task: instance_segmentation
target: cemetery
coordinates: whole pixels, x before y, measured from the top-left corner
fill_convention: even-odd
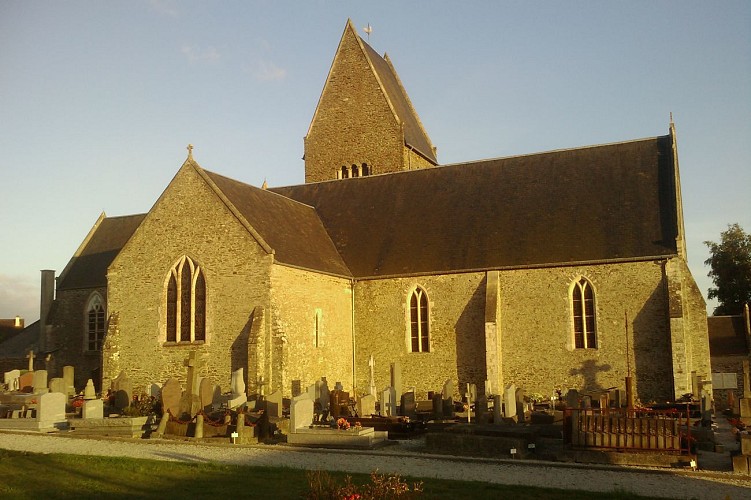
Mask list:
[[[622,388],[612,388],[593,393],[581,393],[575,389],[554,391],[550,396],[529,393],[512,383],[496,393],[487,389],[483,395],[473,383],[460,387],[451,379],[422,399],[417,399],[414,388],[402,388],[399,362],[392,363],[390,385],[378,391],[372,379],[367,393],[351,395],[339,380],[330,387],[326,376],[304,389],[300,381],[292,381],[291,398],[283,398],[280,390],[266,395],[263,381],[258,381],[259,393],[248,393],[242,368],[233,372],[228,391],[203,373],[204,359],[193,350],[184,361],[185,379],[172,378],[136,391],[125,372],[114,379],[108,389],[97,395],[92,379],[82,388],[73,387],[73,367],[65,366],[60,377],[50,377],[46,370],[33,369],[34,352],[30,352],[28,369],[5,371],[0,399],[0,430],[70,433],[78,435],[140,439],[166,439],[234,445],[264,444],[326,448],[374,449],[408,440],[424,443],[416,448],[429,453],[514,460],[533,460],[697,468],[698,451],[723,452],[725,444],[716,441],[712,413],[705,387],[710,383],[694,372],[692,393],[671,404],[644,406],[633,401],[628,378]],[[737,418],[730,420],[735,428],[739,451],[726,459],[738,473],[751,474],[751,437],[744,428],[751,423],[751,393],[738,401]]]

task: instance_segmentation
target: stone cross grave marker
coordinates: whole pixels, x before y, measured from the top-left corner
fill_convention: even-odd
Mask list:
[[[369,358],[368,363],[370,373],[369,386],[369,394],[373,396],[377,396],[377,388],[375,382],[374,375],[374,371],[375,365],[374,356],[371,354]]]
[[[28,371],[32,372],[33,370],[34,372],[34,360],[36,356],[35,355],[33,350],[32,349],[26,357],[29,361],[28,362]]]

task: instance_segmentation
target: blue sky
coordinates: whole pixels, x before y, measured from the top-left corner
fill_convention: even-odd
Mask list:
[[[705,296],[708,286],[705,239],[716,240],[730,222],[751,230],[751,2],[636,1],[622,2],[513,2],[399,1],[355,2],[312,0],[298,2],[268,1],[206,2],[158,0],[107,2],[0,1],[0,319],[21,315],[30,323],[38,318],[40,269],[62,270],[102,211],[112,216],[147,212],[185,160],[187,143],[195,144],[194,155],[202,167],[251,184],[276,186],[303,183],[303,141],[347,18],[360,29],[371,24],[370,44],[380,53],[388,52],[443,164],[666,135],[671,111],[677,128],[690,268]]]

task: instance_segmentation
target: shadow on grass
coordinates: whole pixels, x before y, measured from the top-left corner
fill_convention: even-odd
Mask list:
[[[246,467],[213,463],[183,463],[122,458],[54,454],[46,455],[0,450],[0,498],[29,499],[46,498],[50,499],[67,498],[83,499],[94,498],[118,499],[123,498],[210,498],[303,499],[307,488],[306,471],[288,468]],[[420,498],[432,499],[461,498],[486,499],[512,498],[524,500],[555,499],[626,499],[647,498],[620,492],[598,493],[513,486],[487,483],[424,479],[424,491]],[[364,474],[350,474],[356,484],[365,484],[370,478]],[[331,472],[331,476],[341,483],[347,474]],[[403,478],[412,485],[417,479]]]

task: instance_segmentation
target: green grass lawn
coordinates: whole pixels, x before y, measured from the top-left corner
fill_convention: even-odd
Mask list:
[[[152,498],[167,499],[207,498],[222,499],[247,498],[300,499],[306,494],[308,484],[305,471],[295,469],[246,467],[209,463],[181,463],[123,458],[54,454],[46,455],[0,450],[0,498],[22,499],[63,498],[79,499],[90,498],[118,499],[123,498]],[[420,498],[523,499],[624,499],[647,498],[618,492],[601,494],[577,491],[499,485],[479,482],[428,479],[423,481],[424,491]],[[367,475],[352,474],[353,483],[364,484],[370,479]],[[332,477],[342,482],[346,473],[331,473]],[[411,483],[420,479],[406,478]]]

